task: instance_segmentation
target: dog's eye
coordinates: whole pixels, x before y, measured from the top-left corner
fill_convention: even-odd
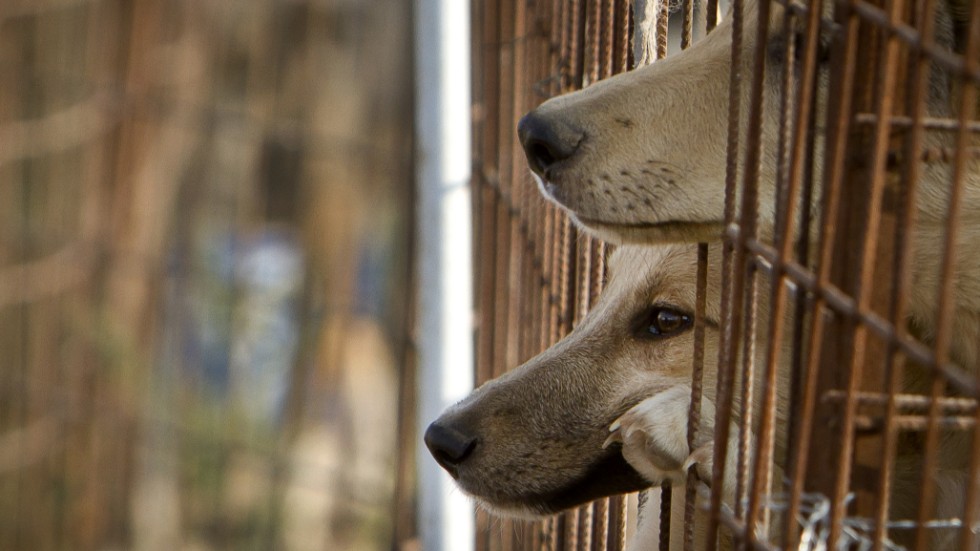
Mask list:
[[[687,330],[692,324],[694,319],[690,315],[666,306],[654,306],[638,316],[633,325],[633,335],[638,338],[657,339],[673,336]]]

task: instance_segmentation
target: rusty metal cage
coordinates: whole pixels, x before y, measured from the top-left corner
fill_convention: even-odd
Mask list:
[[[659,5],[653,27],[657,57],[665,57],[671,40],[686,48],[701,25],[709,33],[723,17],[732,27],[731,66],[749,69],[731,72],[729,120],[717,120],[717,131],[729,135],[723,237],[699,246],[699,272],[721,270],[723,285],[719,357],[701,359],[717,376],[713,481],[688,477],[684,533],[670,532],[670,500],[681,491],[662,490],[661,549],[692,549],[694,494],[709,495],[708,547],[776,548],[976,549],[978,442],[976,305],[970,289],[980,276],[970,245],[977,239],[978,133],[976,88],[980,82],[980,7],[974,2],[879,0],[733,0],[729,9],[687,0]],[[586,313],[602,286],[606,245],[578,232],[563,214],[541,199],[529,178],[514,130],[518,117],[544,100],[632,68],[633,11],[626,0],[524,1],[474,1],[475,210],[478,222],[478,380],[489,380],[557,341]],[[621,549],[635,519],[626,497],[612,497],[538,523],[493,520],[480,513],[478,549]],[[787,388],[787,423],[776,422],[777,388]],[[775,49],[790,65],[776,80],[767,70]],[[763,134],[765,112],[778,113],[778,132]],[[735,499],[726,503],[718,489],[728,479],[735,480]],[[775,204],[760,204],[761,186],[775,187]],[[723,247],[722,265],[708,266],[708,249]],[[775,158],[772,177],[759,173],[763,154]],[[772,227],[760,226],[759,211],[774,210]],[[725,458],[734,455],[735,473],[725,471]],[[775,33],[794,36],[794,40],[770,41]],[[937,88],[948,104],[934,105]],[[703,370],[694,366],[695,384]]]
[[[385,549],[414,537],[411,478],[412,387],[398,391],[408,346],[411,230],[412,132],[411,5],[398,1],[3,0],[0,4],[0,353],[0,549]],[[401,435],[396,428],[399,402],[405,408]]]
[[[560,339],[585,313],[602,286],[605,246],[599,241],[580,235],[564,215],[543,201],[529,181],[514,129],[520,115],[546,98],[628,69],[629,63],[629,3],[623,0],[603,2],[477,2],[473,3],[474,85],[474,189],[477,238],[477,306],[480,317],[477,342],[477,379],[481,382],[496,376]],[[626,498],[608,498],[541,523],[493,519],[484,512],[478,513],[477,549],[622,549],[628,521]]]

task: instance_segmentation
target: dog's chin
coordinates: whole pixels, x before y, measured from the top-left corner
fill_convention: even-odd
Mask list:
[[[642,490],[650,487],[651,483],[646,480],[627,463],[617,448],[616,452],[604,456],[585,472],[582,477],[570,481],[558,488],[546,492],[509,497],[501,496],[492,497],[473,495],[480,506],[496,515],[529,519],[539,518],[579,506],[599,498]]]
[[[570,213],[572,221],[588,233],[604,241],[619,245],[634,244],[640,245],[666,243],[692,243],[717,241],[721,239],[724,225],[721,221],[692,222],[684,221],[667,221],[651,223],[630,223],[612,222],[582,217],[574,213]]]

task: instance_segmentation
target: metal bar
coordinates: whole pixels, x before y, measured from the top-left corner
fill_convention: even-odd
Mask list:
[[[736,518],[749,518],[750,514],[746,513],[746,505],[751,511],[752,503],[758,500],[749,497],[749,489],[752,484],[750,473],[753,469],[752,463],[755,459],[751,451],[755,437],[752,424],[756,414],[756,387],[759,383],[756,376],[756,355],[758,295],[758,284],[757,271],[753,262],[747,260],[746,267],[748,281],[744,286],[741,358],[742,362],[741,377],[741,398],[739,406],[732,414],[737,414],[739,434],[735,479],[735,502],[734,507]]]
[[[830,283],[831,263],[836,232],[835,222],[839,209],[844,159],[846,151],[847,115],[851,110],[850,92],[854,80],[855,52],[854,44],[857,31],[857,18],[849,13],[842,13],[838,16],[844,19],[844,50],[836,49],[831,60],[832,66],[839,69],[832,73],[829,96],[842,100],[828,105],[827,142],[825,152],[825,161],[822,216],[819,239],[820,249],[817,261],[817,275],[815,279],[815,290],[822,290]],[[817,294],[812,311],[812,321],[807,347],[810,355],[804,379],[802,402],[800,407],[797,443],[800,447],[795,453],[795,461],[791,468],[793,475],[791,494],[791,507],[798,507],[804,483],[808,480],[821,491],[827,487],[826,480],[821,480],[819,473],[811,478],[807,468],[811,462],[831,466],[823,450],[810,448],[810,443],[814,435],[818,387],[822,382],[820,367],[823,359],[822,349],[825,339],[826,324],[823,319],[827,302],[825,296]],[[838,534],[832,532],[831,539]]]
[[[904,332],[897,329],[879,314],[869,309],[861,309],[852,297],[829,282],[820,283],[819,273],[817,277],[808,269],[795,262],[787,261],[784,266],[786,277],[814,294],[821,302],[821,308],[829,308],[845,316],[851,317],[870,328],[882,339],[894,341],[900,348],[901,352],[912,360],[941,374],[957,391],[969,396],[980,397],[980,384],[959,366],[949,361],[943,364],[937,363],[934,353],[927,347]],[[775,261],[777,253],[770,245],[749,237],[745,244],[751,252],[760,256],[771,263]],[[740,231],[737,225],[729,225],[724,233],[729,237],[738,235]]]
[[[936,118],[923,115],[918,117],[898,114],[887,115],[889,125],[894,128],[909,128],[917,125],[924,129],[931,130],[940,130],[957,131],[961,126],[959,121],[946,118]],[[860,124],[873,125],[878,124],[878,115],[873,113],[857,113],[854,118],[854,124]],[[971,132],[980,132],[980,121],[967,121],[964,126]],[[920,63],[925,63],[932,60],[920,50],[918,58]],[[921,31],[925,41],[927,36],[925,24]],[[927,151],[923,151],[922,156],[926,155]],[[919,151],[920,147],[912,150]],[[930,29],[930,36],[934,31]],[[951,153],[948,159],[952,159]]]
[[[767,360],[769,367],[779,362],[778,347],[783,337],[781,333],[783,305],[785,298],[784,272],[787,259],[790,255],[789,247],[793,243],[792,232],[793,209],[799,199],[806,174],[807,161],[813,144],[811,122],[814,116],[813,103],[816,80],[816,59],[822,11],[822,1],[814,0],[810,5],[807,16],[799,91],[799,97],[793,106],[792,144],[789,150],[789,159],[787,191],[781,205],[786,212],[782,214],[783,227],[776,231],[779,247],[779,256],[773,263],[775,270],[772,276],[774,296],[770,325],[770,356]],[[797,484],[791,484],[793,494],[789,502],[785,525],[784,545],[788,546],[797,540],[798,527],[794,520],[799,512],[799,493],[802,488]],[[809,243],[809,217],[800,227],[799,241]],[[788,83],[784,88],[784,98],[791,97]],[[789,471],[790,478],[794,480],[801,474]],[[786,26],[793,24],[787,12]],[[802,345],[800,338],[793,342],[798,348]],[[795,57],[791,51],[786,54],[787,60]],[[804,312],[797,308],[796,315],[801,318]],[[786,68],[787,79],[792,70],[792,66]],[[809,204],[810,197],[806,194],[803,200]],[[797,427],[796,423],[790,423],[790,427]]]
[[[876,417],[865,415],[856,414],[852,423],[856,431],[861,431],[869,433],[876,433],[884,430],[888,422],[892,423],[894,430],[899,432],[908,431],[931,431],[934,424],[937,429],[947,430],[968,430],[974,426],[975,417],[965,416],[934,416],[930,413],[926,415],[908,415],[896,414],[889,421],[882,417]],[[930,515],[926,514],[927,518],[918,522],[919,526],[924,526]],[[922,468],[922,473],[933,472],[929,469]],[[917,548],[923,548],[920,544]]]
[[[741,426],[746,427],[742,432],[741,453],[748,451],[750,430],[753,417],[750,413],[754,399],[752,388],[754,381],[755,312],[758,301],[755,294],[757,290],[754,263],[747,263],[745,237],[755,237],[757,228],[758,188],[760,175],[763,105],[763,92],[765,63],[767,54],[766,41],[769,32],[770,2],[758,2],[757,9],[756,33],[752,61],[752,76],[746,134],[746,153],[741,191],[741,204],[737,219],[742,230],[740,234],[741,238],[734,243],[733,267],[733,311],[737,312],[742,305],[737,302],[743,283],[742,278],[748,277],[748,284],[744,285],[748,306],[744,328],[745,344],[742,351],[746,364],[745,376],[742,382],[746,389],[746,401],[741,404]],[[757,539],[753,519],[754,507],[758,507],[759,498],[753,495],[749,500],[749,508],[747,534],[749,543]],[[728,352],[733,360],[736,356],[736,347],[733,339]],[[736,515],[740,512],[740,503],[736,503]],[[718,404],[722,407],[731,408],[730,404]],[[748,461],[743,468],[751,468]],[[733,75],[738,72],[733,64]],[[739,101],[737,95],[732,101]]]
[[[608,551],[609,535],[613,529],[609,522],[610,518],[610,500],[614,498],[604,498],[597,501],[595,505],[594,530],[594,544],[592,548],[596,551]]]
[[[966,499],[962,518],[963,528],[960,535],[961,539],[960,551],[970,551],[976,547],[976,533],[970,528],[976,524],[980,498],[980,485],[977,475],[980,470],[980,409],[977,409],[973,420],[974,429],[972,437],[971,455],[968,467],[968,473],[966,491]]]
[[[851,331],[852,346],[849,377],[847,383],[848,400],[844,401],[844,410],[842,418],[843,440],[837,459],[837,476],[831,511],[831,544],[836,546],[846,509],[844,501],[850,491],[852,463],[860,461],[861,450],[854,439],[857,404],[851,397],[862,385],[866,365],[873,356],[868,339],[868,327],[858,322]],[[883,123],[875,127],[872,138],[870,195],[867,201],[868,207],[863,210],[868,221],[863,225],[864,235],[862,240],[860,276],[853,290],[860,309],[870,309],[875,296],[872,287],[879,251],[879,237],[881,233],[882,213],[880,206],[885,184],[885,171],[887,160],[889,127]],[[876,60],[878,64],[877,85],[874,101],[874,109],[880,121],[893,110],[893,90],[897,76],[898,43],[892,35],[884,37],[880,52]],[[899,19],[904,7],[903,0],[887,0],[889,19],[894,22]]]
[[[602,9],[600,13],[601,29],[601,39],[599,42],[599,52],[601,56],[601,60],[600,72],[601,78],[606,78],[616,73],[615,66],[615,50],[614,43],[616,31],[615,10],[616,0],[602,0]]]
[[[743,251],[726,238],[723,250],[721,308],[722,326],[718,351],[715,433],[713,457],[712,488],[722,488],[724,483],[726,458],[729,438],[734,379],[733,375],[736,341],[739,328],[735,325],[741,305],[742,267],[744,263]],[[724,218],[727,225],[735,222],[735,192],[737,181],[741,86],[739,71],[732,70],[730,74],[728,128],[726,162],[725,207]],[[731,68],[741,67],[743,0],[731,0],[732,36]],[[709,510],[707,551],[715,551],[722,504],[722,492],[713,492],[710,498]],[[709,9],[708,26],[712,29],[717,20],[715,11]],[[709,0],[709,7],[716,6],[715,0]]]
[[[929,410],[934,402],[933,398],[914,394],[906,394],[887,392],[882,393],[856,392],[849,397],[845,392],[835,390],[824,394],[823,400],[843,401],[850,398],[860,405],[867,405],[884,406],[890,403],[894,404],[896,410]],[[976,400],[968,398],[944,397],[938,399],[938,404],[945,414],[967,414],[975,412],[977,405]]]
[[[861,0],[851,0],[849,7],[855,11],[860,17],[872,23],[881,30],[887,31],[890,35],[923,52],[935,63],[950,71],[952,76],[971,79],[975,82],[980,82],[980,68],[969,67],[962,56],[949,51],[943,46],[931,41],[924,41],[917,30],[906,24],[892,20],[886,12],[877,6]]]
[[[656,59],[662,59],[666,57],[668,48],[669,12],[670,5],[669,2],[658,2],[658,8],[656,31],[657,35],[656,40]]]
[[[706,320],[705,316],[707,288],[708,254],[708,244],[701,242],[698,246],[698,257],[696,277],[695,320],[693,331],[694,348],[692,362],[692,389],[689,413],[687,441],[689,450],[694,451],[701,426],[701,404],[703,393],[704,349]],[[696,472],[693,465],[687,474],[685,498],[684,529],[684,551],[692,551],[694,547],[695,524],[696,520],[695,514],[697,493]]]
[[[891,320],[893,326],[898,327],[902,325],[907,315],[907,300],[912,282],[906,265],[911,255],[911,240],[908,235],[913,231],[915,219],[914,200],[918,184],[919,164],[913,154],[921,148],[925,108],[925,93],[929,71],[925,57],[920,56],[910,63],[909,72],[910,92],[907,98],[908,111],[911,115],[912,131],[906,142],[906,167],[903,171],[902,186],[903,197],[897,214],[896,235],[895,280],[892,290],[891,302],[893,306]],[[905,358],[897,353],[899,348],[894,341],[888,341],[888,360],[886,364],[886,387],[888,391],[885,414],[884,455],[879,476],[874,547],[876,551],[883,549],[883,543],[888,536],[887,523],[890,514],[892,480],[900,430],[896,420],[900,409],[910,401],[899,394],[903,380]],[[935,1],[927,0],[919,6],[916,17],[920,25],[923,39],[932,40],[934,25]],[[890,117],[890,126],[894,127],[894,117]],[[861,397],[856,395],[855,399],[860,401]]]
[[[953,338],[955,277],[957,247],[962,207],[961,198],[966,177],[966,149],[972,140],[966,122],[974,117],[976,110],[976,85],[965,80],[960,94],[959,115],[959,128],[955,137],[956,148],[953,162],[952,181],[940,273],[940,288],[938,300],[939,317],[936,325],[934,348],[938,364],[944,363],[949,356]],[[938,398],[942,395],[946,385],[941,377],[935,377],[932,388],[933,402],[929,412],[929,425],[926,436],[925,455],[923,466],[924,478],[920,497],[916,541],[918,548],[925,549],[929,541],[929,533],[924,525],[931,515],[936,494],[936,483],[930,475],[938,464],[940,417]],[[976,5],[972,3],[967,45],[962,61],[965,68],[976,66],[980,47],[980,18]]]
[[[660,495],[659,538],[658,549],[661,551],[670,551],[671,544],[672,496],[672,485],[669,481],[662,484],[659,489]],[[648,502],[647,506],[650,506]]]
[[[681,7],[682,13],[682,24],[681,47],[682,50],[688,48],[693,42],[693,31],[694,9],[694,0],[683,0]]]

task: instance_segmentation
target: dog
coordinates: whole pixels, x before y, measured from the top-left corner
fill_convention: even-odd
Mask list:
[[[610,243],[653,244],[719,240],[723,230],[727,143],[724,129],[728,118],[732,25],[730,17],[693,47],[645,67],[598,82],[583,90],[549,100],[524,117],[517,126],[520,139],[542,194],[567,212],[578,227]],[[942,250],[951,184],[951,170],[948,163],[923,164],[915,198],[916,225],[911,234],[912,248],[908,327],[912,333],[931,345],[937,334]],[[954,248],[954,310],[949,357],[969,373],[978,374],[978,344],[980,340],[980,254],[971,245],[980,235],[980,163],[969,161],[960,198],[960,230]],[[803,26],[784,30],[782,5],[772,2],[767,44],[759,174],[758,229],[764,239],[771,239],[776,228],[776,180],[781,86],[786,62],[785,45],[792,40],[801,51]],[[938,515],[952,517],[962,513],[967,445],[955,439],[944,446],[944,467],[936,476],[940,494]],[[937,6],[935,41],[955,53],[964,51],[968,2],[955,0]],[[934,66],[929,73],[927,107],[930,117],[951,118],[958,116],[959,81]],[[818,122],[825,117],[832,27],[825,24],[814,56],[818,60],[816,106]],[[914,477],[902,475],[916,470],[917,457],[902,457],[893,495],[893,511],[902,517],[916,514],[907,497],[915,494]],[[744,17],[742,75],[752,76],[751,55],[755,48],[758,1],[748,0]],[[956,144],[951,133],[927,132],[924,137],[924,148],[950,148]],[[821,182],[823,136],[818,125],[814,182]],[[748,85],[741,87],[741,112],[748,112]],[[933,539],[934,548],[946,548],[953,544],[941,538]],[[739,161],[745,159],[743,126]],[[820,204],[813,203],[810,210],[819,212]],[[807,227],[813,239],[818,233]]]
[[[423,438],[435,460],[451,474],[458,486],[486,509],[499,515],[533,518],[569,509],[600,497],[639,490],[669,482],[682,487],[691,466],[700,480],[711,482],[712,469],[721,293],[721,246],[710,246],[708,254],[704,322],[701,425],[690,446],[687,439],[693,364],[697,258],[697,246],[692,244],[622,245],[609,257],[609,279],[595,306],[565,338],[517,368],[485,384],[445,412],[429,426]],[[785,470],[791,341],[776,343],[780,350],[776,373],[775,434],[772,475],[778,481]],[[915,511],[903,510],[921,471],[914,457],[899,456],[893,495],[895,518],[906,518]],[[721,491],[728,505],[734,502],[739,426],[732,420]],[[955,473],[937,476],[944,511],[960,511],[964,480]],[[651,549],[659,537],[659,520],[652,511],[644,511],[629,550]],[[766,327],[770,320],[766,293],[760,293],[755,313],[758,327]],[[695,519],[696,550],[704,547],[707,520],[701,507]],[[756,342],[756,366],[764,365],[769,342]],[[763,396],[757,387],[752,408],[756,427]],[[762,288],[771,282],[762,269],[757,284]],[[774,518],[770,528],[775,535],[784,519]],[[736,395],[734,419],[745,409]],[[791,300],[797,291],[790,286],[787,291]],[[677,501],[675,512],[684,508],[683,500]],[[948,544],[936,543],[935,549],[949,548]]]
[[[565,339],[508,374],[487,383],[433,422],[424,438],[435,459],[455,478],[460,488],[492,512],[522,516],[549,514],[604,496],[642,489],[668,480],[679,481],[692,464],[703,479],[711,472],[713,407],[720,296],[720,251],[712,245],[707,298],[703,414],[704,423],[692,447],[686,439],[690,391],[695,257],[694,241],[717,241],[722,233],[726,148],[723,129],[727,118],[732,32],[730,18],[690,49],[638,70],[598,82],[585,90],[549,100],[520,121],[519,136],[543,194],[564,209],[581,228],[607,241],[621,245],[610,260],[610,281],[595,307]],[[928,245],[943,237],[949,167],[932,166],[925,169],[916,203],[917,219],[910,321],[927,340],[935,330],[939,248]],[[956,307],[952,356],[961,366],[975,366],[980,332],[980,258],[967,246],[976,235],[961,231],[956,278]],[[760,174],[760,233],[771,236],[775,222],[775,181],[779,102],[766,98]],[[932,115],[949,117],[955,92],[948,76],[933,70],[929,102]],[[942,9],[938,16],[938,40],[955,49],[964,10]],[[972,169],[966,183],[961,217],[968,225],[977,215],[979,185]],[[797,37],[781,35],[781,24],[775,24],[767,40],[772,44],[767,80],[779,77],[779,46]],[[785,445],[786,389],[777,388],[777,448]],[[745,51],[752,51],[757,3],[749,0],[746,7]],[[633,548],[641,549],[655,531],[655,522],[643,520]],[[929,135],[927,145],[950,145],[948,136]],[[768,321],[767,305],[758,304],[760,328]],[[730,497],[732,481],[726,477],[722,491]],[[773,21],[781,22],[780,6],[773,5]],[[779,92],[771,81],[764,88],[770,96]],[[784,365],[777,380],[786,381]]]
[[[567,212],[582,229],[612,244],[718,241],[723,233],[732,37],[732,22],[730,17],[692,47],[644,67],[594,83],[582,90],[550,99],[523,117],[517,126],[520,140],[542,194]],[[912,235],[912,294],[909,298],[909,326],[925,341],[932,344],[937,331],[939,285],[945,230],[951,186],[950,163],[923,163],[915,199],[916,225]],[[959,201],[961,226],[955,247],[954,297],[955,307],[950,358],[976,375],[980,342],[980,251],[973,245],[980,237],[980,161],[970,161]],[[786,67],[786,44],[793,41],[802,52],[804,23],[784,31],[784,7],[772,1],[767,43],[759,175],[758,228],[763,238],[771,238],[775,225],[781,81]],[[970,0],[951,0],[937,3],[935,41],[950,51],[963,52]],[[960,81],[936,66],[929,73],[927,108],[931,117],[954,118],[958,115]],[[741,113],[748,111],[759,2],[769,0],[747,0],[744,17]],[[836,37],[833,26],[824,25],[814,54],[818,64],[816,104],[818,122],[826,115],[829,45]],[[926,131],[923,147],[938,150],[955,146],[952,132]],[[822,164],[822,123],[818,124],[814,181],[820,184]],[[819,188],[810,207],[819,221]],[[741,129],[739,160],[744,161],[745,128]],[[833,2],[822,2],[828,10]]]
[[[687,431],[691,392],[694,313],[696,294],[697,245],[621,246],[609,257],[609,280],[596,305],[573,331],[558,343],[507,374],[486,383],[431,423],[423,439],[434,457],[455,479],[458,486],[492,513],[533,518],[567,509],[600,497],[643,489],[669,480],[681,485],[691,465],[702,479],[710,481],[716,380],[711,358],[717,358],[721,284],[719,247],[710,252],[705,315],[705,365],[701,408],[703,422],[692,447],[688,445]],[[648,542],[657,529],[656,519],[641,522],[635,542]],[[785,426],[786,388],[779,389],[778,425]],[[731,494],[731,483],[726,481],[726,493]]]

